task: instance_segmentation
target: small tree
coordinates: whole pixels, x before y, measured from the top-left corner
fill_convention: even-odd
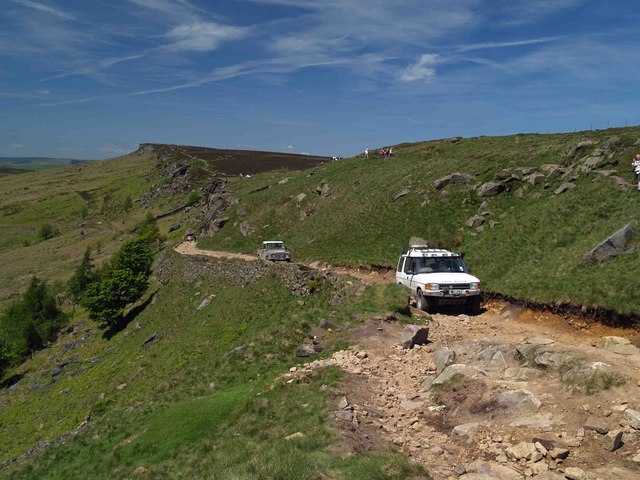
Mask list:
[[[66,322],[66,315],[59,309],[55,298],[49,291],[45,283],[36,277],[33,277],[22,299],[12,302],[0,318],[0,329],[2,333],[1,337],[5,339],[5,348],[14,358],[22,358],[28,354],[43,347],[55,334],[58,328]]]
[[[78,303],[89,285],[96,280],[96,275],[91,262],[91,248],[87,247],[80,263],[67,284],[67,291],[75,303]]]
[[[143,295],[147,288],[153,257],[149,244],[143,237],[127,242],[117,251],[110,263],[103,271],[100,281],[91,284],[87,287],[82,303],[89,311],[89,317],[97,322],[101,328],[115,327],[121,320],[126,306],[136,301]]]
[[[85,204],[83,204],[81,208],[80,213],[81,217],[83,220],[87,218],[88,216],[89,211],[87,205]]]
[[[39,240],[45,240],[50,239],[58,235],[60,230],[48,223],[44,223],[40,228],[38,235]]]

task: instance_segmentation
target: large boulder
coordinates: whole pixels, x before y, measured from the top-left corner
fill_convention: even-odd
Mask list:
[[[544,183],[547,179],[547,178],[544,174],[538,173],[532,173],[525,178],[526,183],[532,186],[535,186],[539,184]]]
[[[453,364],[448,366],[433,380],[432,385],[440,385],[445,383],[457,375],[468,377],[472,377],[478,375],[479,372],[476,368],[467,366],[463,364]]]
[[[401,337],[401,343],[403,347],[409,349],[416,345],[423,345],[428,342],[428,338],[429,328],[423,325],[407,325],[403,331]]]
[[[396,201],[403,197],[407,195],[411,192],[411,190],[407,188],[406,188],[402,190],[393,197],[394,201]]]
[[[436,180],[432,184],[436,190],[440,190],[450,184],[464,185],[468,185],[472,184],[476,180],[473,176],[465,173],[455,172],[451,174],[440,178]]]
[[[571,182],[568,182],[564,183],[554,191],[554,194],[557,195],[561,194],[576,187],[576,184],[575,184]]]
[[[435,352],[433,359],[433,361],[436,367],[436,373],[439,374],[448,366],[453,364],[456,356],[454,351],[446,347],[444,347]]]
[[[602,242],[588,253],[583,256],[583,262],[587,263],[606,260],[614,258],[625,250],[628,245],[636,234],[638,230],[630,224],[627,224],[615,233]]]
[[[624,413],[624,418],[628,425],[636,430],[640,430],[640,412],[630,409],[626,409]]]
[[[495,398],[497,405],[502,408],[508,409],[511,411],[538,411],[542,403],[532,392],[525,390],[517,390],[513,391],[508,391],[498,394]]]
[[[582,150],[589,146],[597,144],[597,142],[592,140],[585,140],[587,141],[583,141],[575,143],[566,148],[565,153],[565,155],[569,157],[573,157],[579,150]]]
[[[481,215],[476,214],[468,219],[467,222],[467,226],[471,228],[476,228],[482,225],[485,221],[485,217]]]
[[[501,193],[505,190],[505,185],[500,182],[488,182],[478,187],[478,195],[482,197],[487,197],[499,195]]]

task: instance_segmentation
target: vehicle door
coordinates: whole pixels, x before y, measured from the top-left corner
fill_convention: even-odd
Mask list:
[[[412,272],[409,278],[409,287],[413,292],[419,286],[416,279],[419,273],[421,273],[420,268],[422,267],[424,260],[423,258],[412,258],[413,262],[412,261],[411,272]]]
[[[396,270],[396,283],[400,283],[405,286],[404,262],[405,264],[406,256],[402,255],[399,259],[398,264]]]
[[[407,257],[404,267],[403,273],[404,280],[402,284],[411,289],[412,287],[412,280],[415,273],[415,258],[411,257]]]

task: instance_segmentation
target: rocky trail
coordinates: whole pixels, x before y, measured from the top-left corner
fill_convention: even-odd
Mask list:
[[[578,317],[533,310],[500,301],[488,301],[481,315],[471,317],[451,310],[431,315],[427,344],[404,348],[400,342],[405,326],[392,317],[352,318],[351,334],[355,347],[334,353],[330,359],[313,360],[284,374],[292,385],[321,368],[337,364],[344,372],[344,381],[332,404],[332,415],[345,440],[346,453],[397,448],[425,467],[433,479],[459,479],[471,480],[536,478],[540,479],[605,480],[640,479],[640,332],[613,328]],[[393,271],[385,274],[341,268],[332,270],[369,284],[393,281]],[[183,243],[175,248],[181,254],[256,260],[254,256],[200,250],[193,243]],[[322,335],[333,335],[331,327]]]

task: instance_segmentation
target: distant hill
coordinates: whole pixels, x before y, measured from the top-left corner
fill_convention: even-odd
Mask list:
[[[206,161],[210,168],[220,173],[228,175],[250,174],[251,175],[263,172],[282,169],[295,170],[303,170],[317,166],[330,160],[330,157],[276,152],[220,149],[194,146],[187,146],[164,144],[141,144],[138,153],[146,153],[151,151],[160,152],[172,151],[176,154],[190,159],[200,159]]]
[[[83,160],[67,158],[35,157],[0,157],[0,175],[5,175],[15,173],[23,173],[24,171],[37,170],[41,170],[63,166],[84,163],[88,160]],[[9,171],[13,169],[18,171]]]

